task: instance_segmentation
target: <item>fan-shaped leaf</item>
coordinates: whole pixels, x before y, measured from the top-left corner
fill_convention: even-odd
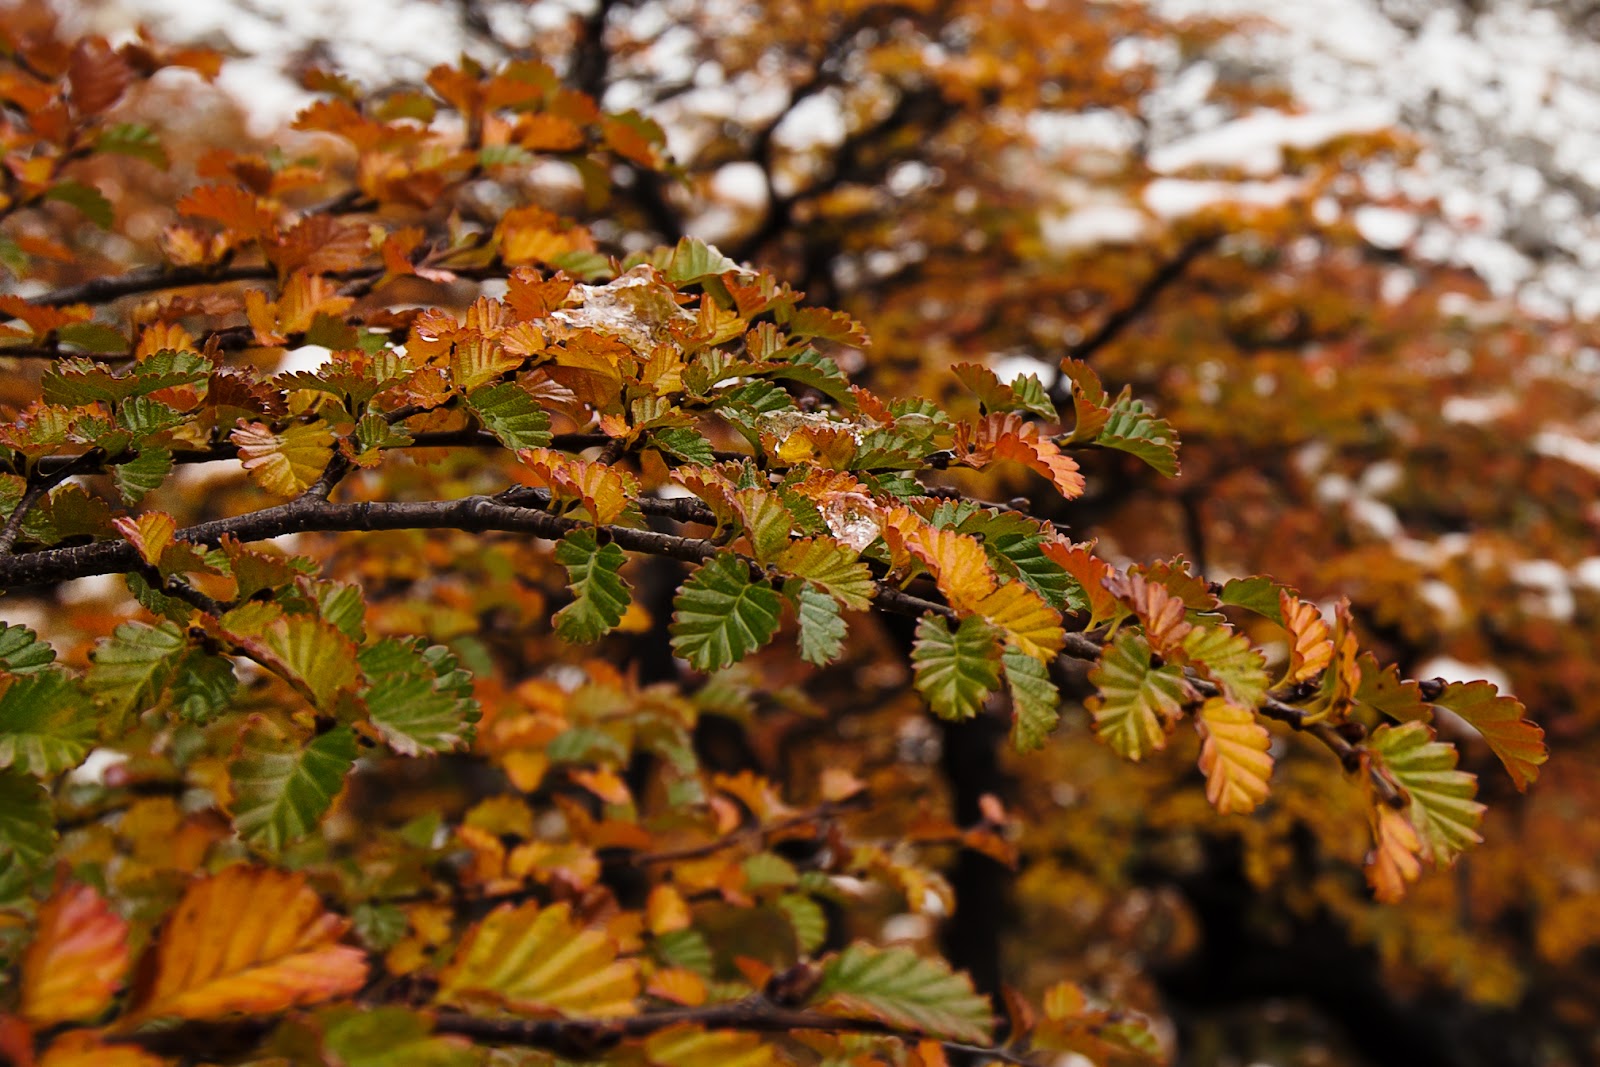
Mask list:
[[[916,686],[937,714],[948,719],[964,719],[976,715],[991,692],[999,687],[1000,681],[996,654],[998,650],[997,632],[980,617],[970,616],[962,621],[952,634],[944,617],[929,613],[919,620],[912,656]]]
[[[1493,684],[1484,680],[1467,683],[1450,683],[1432,702],[1457,714],[1478,732],[1505,767],[1519,790],[1523,791],[1539,776],[1539,768],[1549,759],[1541,727],[1526,719],[1523,704],[1511,697],[1501,696]]]
[[[409,642],[392,638],[381,641],[360,653],[359,664],[366,677],[373,680],[363,696],[372,723],[392,750],[410,756],[454,750],[470,744],[480,711],[472,696],[470,675],[457,669],[455,659],[443,645],[425,649],[420,638]]]
[[[567,569],[574,601],[556,613],[554,620],[556,631],[564,640],[583,643],[597,640],[621,622],[631,599],[627,584],[618,574],[626,559],[624,552],[614,543],[600,544],[594,530],[576,529],[569,532],[555,548],[555,561]]]
[[[347,727],[338,727],[314,738],[304,746],[260,716],[253,716],[240,737],[236,754],[228,768],[232,798],[231,809],[236,829],[242,838],[275,853],[288,843],[314,830],[340,790],[357,754],[354,733]]]
[[[805,582],[791,580],[785,587],[796,609],[798,620],[798,638],[802,659],[821,667],[832,661],[842,654],[847,628],[841,616],[838,602],[832,597]]]
[[[18,624],[0,624],[0,669],[15,674],[30,674],[40,671],[55,660],[56,653],[48,643],[41,641],[31,628]]]
[[[354,688],[359,679],[354,643],[340,630],[316,615],[288,615],[276,604],[251,602],[227,612],[217,623],[217,634],[255,661],[285,679],[320,709],[334,711],[338,696]]]
[[[819,1011],[849,1018],[867,1019],[956,1041],[985,1044],[991,1040],[992,1017],[988,1000],[975,992],[968,976],[952,971],[943,961],[923,956],[906,947],[876,948],[857,942],[823,964],[822,979],[811,1001]]]
[[[551,442],[549,417],[522,386],[514,382],[501,382],[479,387],[468,394],[466,402],[486,429],[511,450],[547,447]]]
[[[1184,655],[1212,681],[1219,686],[1230,703],[1245,709],[1258,707],[1264,699],[1270,683],[1261,654],[1251,647],[1247,638],[1220,625],[1197,626],[1188,632],[1182,642]]]
[[[35,935],[22,960],[20,1015],[38,1026],[97,1017],[108,1005],[127,974],[129,960],[128,925],[94,888],[71,883],[60,885],[40,909],[33,924]]]
[[[1132,397],[1131,390],[1125,389],[1112,407],[1106,422],[1095,439],[1096,445],[1127,452],[1134,455],[1165,476],[1172,477],[1178,473],[1178,435],[1170,424],[1149,412],[1141,401]]]
[[[234,866],[192,883],[156,940],[133,997],[129,1020],[167,1017],[210,1019],[233,1013],[268,1014],[353,993],[365,983],[367,968],[362,950],[338,943],[348,923],[325,909],[303,875],[247,866]]]
[[[810,538],[793,542],[774,563],[781,572],[803,578],[825,591],[850,610],[864,610],[869,607],[876,588],[869,569],[850,548],[828,538]]]
[[[1154,667],[1149,644],[1138,634],[1124,631],[1103,651],[1098,665],[1090,672],[1089,681],[1099,691],[1084,703],[1094,716],[1095,735],[1121,755],[1134,761],[1165,746],[1167,735],[1192,692],[1180,669],[1171,665]]]
[[[1196,716],[1196,727],[1203,740],[1198,766],[1207,779],[1207,798],[1220,814],[1249,813],[1267,798],[1273,761],[1269,753],[1271,735],[1249,708],[1236,705],[1221,696],[1206,701]]]
[[[752,581],[748,564],[734,553],[722,553],[703,564],[682,586],[674,602],[674,620],[669,628],[674,651],[697,669],[708,672],[732,665],[771,640],[777,630],[782,600],[777,591],[765,584]]]
[[[1007,647],[1001,655],[1013,706],[1012,745],[1019,753],[1041,748],[1058,723],[1060,696],[1045,664],[1020,649]]]
[[[1409,722],[1397,727],[1381,726],[1370,736],[1369,747],[1411,798],[1405,813],[1418,835],[1422,857],[1440,867],[1450,866],[1457,855],[1483,840],[1477,831],[1485,806],[1474,800],[1477,784],[1475,775],[1456,769],[1458,754],[1453,746],[1434,740],[1433,730],[1421,722]]]
[[[332,459],[334,436],[325,422],[319,420],[311,423],[295,423],[277,432],[263,423],[252,422],[242,423],[232,431],[231,439],[237,448],[241,464],[255,482],[267,491],[281,497],[291,497],[303,492],[316,482]]]
[[[11,679],[0,695],[0,766],[43,777],[77,767],[99,735],[99,718],[82,691],[64,671],[48,670]]]
[[[467,934],[450,965],[442,972],[437,1000],[447,1004],[495,1004],[516,1012],[553,1012],[567,1017],[608,1018],[635,1014],[639,985],[636,963],[618,958],[618,946],[602,932],[574,924],[565,902],[545,908],[532,901],[517,907],[503,904]]]

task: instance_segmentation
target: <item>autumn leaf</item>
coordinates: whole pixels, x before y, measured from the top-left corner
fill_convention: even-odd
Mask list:
[[[1248,813],[1261,804],[1269,793],[1268,779],[1274,765],[1269,752],[1271,737],[1249,708],[1236,705],[1221,697],[1213,697],[1205,702],[1196,714],[1196,728],[1202,738],[1199,766],[1207,781],[1207,798],[1220,814]]]
[[[218,1019],[233,1013],[270,1014],[298,1005],[314,1004],[355,992],[366,982],[367,966],[362,950],[339,943],[349,924],[326,909],[303,875],[247,866],[235,866],[193,881],[153,942],[125,1020],[131,1023],[157,1018]]]
[[[129,962],[128,925],[93,887],[75,883],[62,883],[41,907],[34,921],[35,936],[22,958],[20,1014],[34,1025],[47,1026],[70,1021],[89,1021],[103,1013],[126,977]]]
[[[567,903],[544,907],[532,902],[518,906],[501,905],[468,932],[450,965],[440,975],[438,1002],[457,1005],[493,1004],[521,1013],[550,1014],[578,1018],[610,1018],[635,1014],[639,985],[636,963],[618,958],[617,946],[603,933],[574,924]]]
[[[358,753],[352,730],[343,726],[319,735],[305,744],[261,716],[252,716],[241,734],[234,758],[229,765],[230,809],[237,832],[245,840],[274,853],[316,829],[342,787]]]
[[[1400,812],[1380,802],[1371,802],[1369,806],[1369,816],[1375,846],[1367,861],[1366,872],[1378,902],[1395,903],[1403,899],[1409,885],[1421,875],[1421,865],[1417,855],[1420,845],[1416,831]]]
[[[1435,740],[1432,729],[1420,722],[1411,722],[1398,726],[1380,726],[1371,737],[1367,745],[1380,764],[1404,790],[1409,802],[1405,812],[1418,837],[1418,850],[1422,858],[1439,867],[1448,867],[1458,855],[1483,840],[1477,831],[1485,807],[1474,799],[1477,787],[1476,776],[1456,769],[1458,755],[1454,747]]]
[[[1166,746],[1166,738],[1192,691],[1178,668],[1170,665],[1155,667],[1150,646],[1140,635],[1124,631],[1106,646],[1096,667],[1090,672],[1089,680],[1098,692],[1084,702],[1093,716],[1096,736],[1122,756],[1135,761]]]
[[[1544,733],[1539,726],[1527,720],[1522,704],[1513,698],[1499,695],[1493,683],[1481,681],[1466,683],[1449,683],[1431,702],[1458,715],[1477,731],[1502,763],[1520,792],[1538,778],[1540,768],[1548,759],[1548,752],[1543,741]]]
[[[302,493],[318,480],[332,459],[334,436],[325,422],[320,420],[310,423],[295,423],[278,432],[263,423],[243,422],[231,432],[231,440],[238,449],[241,464],[255,482],[268,492],[280,497],[291,497]]]

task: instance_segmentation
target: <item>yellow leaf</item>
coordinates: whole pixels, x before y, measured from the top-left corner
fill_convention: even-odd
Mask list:
[[[133,544],[146,564],[153,566],[158,565],[164,551],[172,542],[177,526],[172,516],[162,512],[148,512],[135,517],[120,517],[112,523],[128,542]]]
[[[573,458],[546,448],[519,450],[518,457],[535,484],[549,488],[556,498],[579,499],[596,525],[606,525],[615,522],[630,506],[637,493],[637,481],[631,474],[608,465]]]
[[[772,1047],[764,1043],[759,1035],[746,1032],[706,1031],[694,1026],[685,1025],[669,1028],[653,1035],[645,1042],[645,1055],[653,1067],[769,1067],[776,1062]]]
[[[456,340],[450,359],[450,371],[453,384],[463,391],[469,391],[498,378],[507,371],[521,366],[525,357],[510,352],[499,340],[474,333],[468,333]]]
[[[279,432],[262,423],[244,422],[234,429],[229,437],[238,449],[241,464],[255,482],[269,492],[282,497],[291,497],[303,492],[317,481],[332,458],[333,434],[323,420],[310,423],[296,423]]]
[[[883,527],[884,536],[897,556],[907,553],[927,567],[950,606],[964,614],[975,612],[977,603],[996,589],[996,579],[983,547],[974,537],[951,530],[934,528],[908,509],[900,506],[889,513]]]
[[[217,1018],[232,1013],[270,1014],[292,1006],[317,1003],[355,992],[366,982],[367,967],[363,950],[339,943],[349,924],[325,909],[302,875],[254,867],[236,866],[192,883],[151,948],[155,958],[135,994],[128,1022],[171,1016],[195,1019]]]
[[[1042,661],[1048,661],[1060,651],[1066,641],[1060,615],[1035,592],[1020,581],[1011,581],[981,599],[974,607],[975,612],[1005,632],[1009,640],[1024,653]]]
[[[1203,741],[1198,767],[1207,776],[1207,797],[1220,814],[1246,813],[1255,809],[1268,796],[1273,760],[1269,754],[1270,734],[1258,721],[1252,711],[1232,704],[1220,697],[1213,697],[1204,704],[1197,715],[1196,724]]]
[[[658,935],[685,928],[690,925],[690,915],[687,903],[676,888],[668,884],[661,884],[652,889],[647,900],[646,911],[650,933]]]
[[[92,887],[75,884],[61,885],[40,909],[34,924],[37,933],[22,960],[20,1014],[32,1023],[46,1026],[68,1021],[92,1019],[106,1008],[126,975],[128,963],[127,924]]]
[[[635,962],[617,959],[617,945],[603,933],[573,924],[566,902],[543,908],[533,901],[514,908],[508,905],[498,908],[468,933],[451,964],[441,974],[438,1001],[451,1004],[497,1004],[514,1011],[591,1018],[606,1018],[635,1014],[639,983]]]
[[[698,973],[682,968],[669,968],[657,972],[651,976],[647,984],[646,992],[653,996],[687,1006],[697,1006],[704,1003],[709,995],[705,980]]]

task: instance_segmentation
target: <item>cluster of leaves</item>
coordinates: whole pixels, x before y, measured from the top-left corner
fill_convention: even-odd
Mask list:
[[[617,172],[661,176],[664,134],[638,114],[609,115],[541,63],[438,68],[424,88],[371,96],[332,76],[296,124],[310,147],[297,159],[219,147],[206,155],[143,268],[4,300],[0,339],[28,388],[0,433],[0,587],[19,592],[118,574],[133,601],[59,627],[9,624],[0,637],[0,894],[10,911],[0,1050],[20,1062],[167,1062],[219,1022],[237,1023],[238,1058],[475,1063],[492,1047],[531,1061],[608,1058],[627,1063],[941,1062],[951,1048],[1027,1063],[1034,1051],[1158,1059],[1154,1032],[1068,982],[1005,998],[1006,1022],[930,944],[881,946],[885,908],[930,918],[960,907],[939,867],[952,846],[1016,863],[1021,825],[994,797],[968,826],[911,805],[900,789],[916,770],[862,760],[800,776],[725,764],[706,744],[709,721],[739,722],[755,742],[780,715],[834,730],[815,685],[914,694],[943,721],[1006,716],[1016,752],[1055,748],[1062,714],[1086,713],[1096,743],[1131,762],[1189,743],[1216,812],[1242,815],[1267,803],[1285,739],[1300,735],[1330,751],[1353,782],[1346,814],[1372,834],[1366,877],[1386,902],[1480,840],[1476,779],[1434,733],[1438,708],[1476,729],[1522,789],[1545,762],[1541,731],[1489,683],[1410,682],[1359,641],[1347,606],[1326,610],[1265,576],[1210,583],[1180,559],[1122,566],[1041,516],[1088,493],[1084,470],[1110,456],[1176,474],[1179,429],[1072,357],[1053,383],[960,362],[933,395],[878,395],[845,372],[869,343],[862,324],[691,237],[621,257],[517,183],[535,161],[573,167],[598,212]],[[119,109],[139,106],[132,73],[206,58],[55,41],[41,31],[5,41],[10,171],[49,158],[3,207],[9,261],[20,276],[61,251],[41,239],[60,200],[111,227],[117,216],[47,192],[126,141],[154,168],[174,154],[151,129],[99,143]],[[1027,477],[1033,500],[986,503],[980,485]],[[242,475],[198,501],[199,465],[220,461]],[[329,351],[314,370],[274,366],[306,345]],[[487,180],[517,199],[490,209],[474,191]],[[894,650],[892,615],[914,621]],[[295,536],[290,553],[258,542]]]

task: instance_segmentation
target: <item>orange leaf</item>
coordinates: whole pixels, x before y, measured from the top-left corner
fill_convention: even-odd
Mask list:
[[[1046,557],[1066,570],[1078,584],[1089,604],[1089,628],[1094,628],[1114,620],[1126,614],[1126,609],[1104,584],[1113,571],[1109,564],[1091,553],[1093,544],[1076,545],[1063,540],[1046,540],[1041,547]]]
[[[244,238],[255,239],[265,236],[273,227],[273,213],[267,209],[256,195],[238,185],[202,185],[179,200],[177,210],[181,215],[211,219]]]
[[[95,116],[107,110],[121,98],[133,79],[133,71],[125,60],[111,49],[102,38],[86,38],[79,41],[73,51],[68,68],[68,79],[73,109],[80,116]]]
[[[192,883],[151,948],[154,964],[141,967],[145,977],[135,992],[129,1022],[171,1016],[194,1019],[216,1018],[232,1013],[272,1014],[292,1006],[317,1003],[355,992],[367,981],[365,954],[359,948],[339,943],[349,924],[325,908],[302,874],[236,865]]]
[[[1219,696],[1206,701],[1196,716],[1196,727],[1203,740],[1198,766],[1207,779],[1207,798],[1220,814],[1249,813],[1267,798],[1273,761],[1269,751],[1271,737],[1250,709],[1235,706]]]
[[[1054,442],[1041,436],[1037,425],[1026,421],[1016,412],[992,413],[976,424],[961,424],[956,427],[955,450],[968,465],[981,469],[996,460],[1009,460],[1021,463],[1050,480],[1064,497],[1071,499],[1083,495],[1085,483],[1075,460],[1061,452]]]
[[[1280,591],[1280,608],[1284,627],[1291,635],[1289,668],[1286,682],[1293,683],[1309,680],[1328,667],[1332,660],[1334,649],[1328,625],[1314,605],[1303,601],[1286,591]]]
[[[984,548],[976,538],[948,529],[936,529],[907,508],[899,507],[889,513],[883,525],[883,534],[897,557],[908,554],[926,566],[949,604],[964,614],[974,612],[977,604],[996,589],[996,579]]]
[[[243,422],[232,431],[230,438],[237,447],[241,464],[259,486],[276,495],[287,497],[303,492],[318,479],[332,458],[333,435],[325,422],[319,420],[311,424],[295,423],[278,433],[263,423]]]
[[[1105,587],[1137,616],[1151,647],[1160,655],[1169,659],[1181,652],[1183,639],[1193,627],[1185,618],[1185,603],[1164,585],[1150,580],[1139,574],[1125,574],[1112,571],[1102,580]]]
[[[1033,590],[1020,581],[1011,581],[995,590],[977,602],[973,610],[989,622],[1001,629],[1015,646],[1028,655],[1047,662],[1061,650],[1065,641],[1060,615]]]
[[[1368,880],[1380,902],[1392,903],[1403,899],[1408,885],[1419,878],[1421,865],[1417,855],[1420,845],[1417,833],[1401,812],[1373,798],[1370,802],[1369,816],[1375,843],[1373,852],[1369,855],[1366,870]]]
[[[37,1067],[164,1067],[169,1061],[133,1045],[114,1043],[102,1043],[96,1033],[86,1030],[72,1030],[64,1033],[53,1042],[38,1062]]]
[[[126,975],[128,963],[127,924],[92,887],[69,883],[60,886],[40,909],[35,924],[37,933],[22,960],[20,1014],[39,1026],[91,1019],[105,1010]]]

